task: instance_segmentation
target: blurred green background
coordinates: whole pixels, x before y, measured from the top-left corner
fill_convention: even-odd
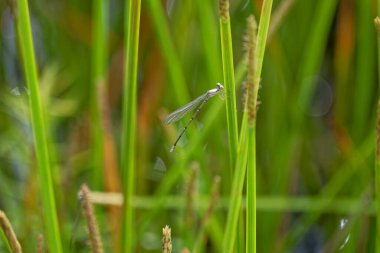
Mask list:
[[[377,2],[368,0],[274,0],[269,34],[262,73],[257,128],[257,189],[258,199],[257,252],[375,252],[374,180],[376,137],[377,71],[376,29],[373,24]],[[232,181],[224,101],[216,97],[208,102],[186,132],[173,154],[169,151],[177,135],[190,117],[171,125],[163,125],[163,119],[167,114],[223,82],[217,1],[187,0],[142,0],[137,78],[138,82],[135,185],[134,246],[137,252],[160,252],[162,227],[168,224],[172,229],[173,253],[185,248],[192,249],[200,230],[205,229],[202,252],[221,252],[230,186]],[[57,210],[64,252],[90,252],[84,218],[81,214],[77,193],[83,182],[95,191],[121,192],[120,150],[122,126],[121,122],[124,58],[124,0],[101,1],[104,32],[100,65],[96,60],[94,1],[54,1],[34,0],[29,2],[35,52],[37,60],[41,94],[45,117]],[[25,252],[36,252],[37,236],[44,231],[39,191],[45,191],[39,187],[28,101],[28,90],[25,80],[11,1],[1,1],[0,78],[0,207],[8,216]],[[240,130],[246,62],[243,44],[247,17],[253,13],[259,22],[262,0],[239,0],[229,2],[235,70],[238,122]],[[96,212],[106,252],[118,252],[117,235],[120,228],[120,207],[97,205]],[[215,175],[221,177],[220,199],[207,224],[203,223]],[[244,246],[243,233],[238,233],[236,253]],[[0,242],[0,252],[6,252],[5,244]],[[97,89],[97,82],[102,82],[101,89]],[[95,113],[98,104],[100,113]]]

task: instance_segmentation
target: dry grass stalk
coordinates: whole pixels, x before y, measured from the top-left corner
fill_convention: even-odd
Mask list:
[[[205,238],[205,232],[210,219],[212,214],[214,211],[217,205],[219,199],[220,193],[220,184],[221,180],[220,176],[219,176],[214,177],[214,178],[208,207],[202,218],[201,223],[200,229],[198,233],[196,241],[195,240],[193,251],[194,253],[201,252],[201,248],[207,238]]]
[[[98,226],[94,212],[93,206],[90,200],[90,191],[87,185],[83,184],[81,188],[79,195],[83,202],[83,211],[87,224],[90,240],[92,251],[92,252],[97,253],[104,253]]]
[[[296,0],[285,0],[283,1],[282,1],[276,10],[273,14],[271,20],[269,28],[267,40],[269,41],[276,32],[280,26],[283,22],[284,18],[285,18],[292,8]]]
[[[17,19],[18,15],[17,6],[16,0],[7,0],[8,5],[12,14],[15,19]]]
[[[163,231],[162,248],[162,253],[172,253],[171,233],[171,230],[169,226],[167,225],[163,228],[162,233]]]
[[[214,178],[211,193],[211,195],[209,205],[202,219],[201,226],[204,227],[208,224],[208,222],[210,219],[211,215],[215,209],[216,206],[219,199],[220,193],[220,186],[221,180],[220,176],[217,176],[215,177]]]
[[[44,242],[44,238],[42,234],[39,234],[37,238],[37,253],[44,253],[45,251]]]
[[[195,162],[191,164],[190,169],[186,192],[186,205],[185,214],[186,224],[189,228],[193,226],[193,223],[195,215],[195,207],[194,209],[196,194],[196,188],[197,190],[196,184],[196,180],[199,169],[199,164]]]
[[[5,236],[7,239],[13,253],[21,253],[22,251],[22,249],[18,241],[11,225],[7,217],[4,212],[0,211],[0,226],[3,231]]]
[[[257,101],[258,94],[259,84],[255,79],[255,74],[257,65],[256,61],[257,57],[255,56],[255,52],[257,36],[257,24],[255,19],[252,15],[247,18],[247,32],[245,41],[246,41],[245,49],[247,50],[248,58],[247,81],[247,100],[246,105],[248,113],[248,121],[251,126],[255,122],[258,102]]]
[[[229,17],[229,0],[219,0],[219,11],[220,17],[223,21],[227,21]]]
[[[374,20],[375,27],[378,35],[380,38],[380,18],[378,17],[377,16]]]

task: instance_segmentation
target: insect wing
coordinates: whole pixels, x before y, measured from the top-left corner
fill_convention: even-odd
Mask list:
[[[164,123],[167,124],[173,123],[179,120],[185,116],[187,114],[192,111],[206,98],[207,94],[208,93],[205,93],[187,104],[168,115],[165,120]]]

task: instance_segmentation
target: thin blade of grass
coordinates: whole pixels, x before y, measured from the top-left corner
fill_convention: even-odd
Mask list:
[[[378,101],[376,134],[377,139],[376,148],[375,171],[375,184],[376,208],[377,206],[376,213],[376,238],[380,238],[380,98]],[[378,77],[378,87],[380,87],[380,18],[376,16],[375,21],[375,26],[377,33],[377,47],[378,53],[377,51]],[[376,252],[380,252],[380,240],[376,240],[375,248]],[[378,1],[378,13],[380,16],[380,1]]]
[[[133,252],[133,236],[134,232],[133,221],[133,217],[132,196],[134,192],[134,180],[135,158],[136,147],[135,142],[137,119],[136,121],[137,85],[137,73],[138,53],[140,20],[141,0],[137,0],[127,2],[125,8],[126,12],[125,21],[125,32],[126,36],[125,45],[125,55],[124,59],[125,69],[123,99],[122,132],[121,155],[121,165],[123,173],[123,193],[125,197],[124,207],[123,224],[122,252]]]
[[[375,57],[372,57],[375,46],[375,35],[373,27],[368,25],[372,20],[371,6],[372,0],[362,0],[356,1],[357,13],[357,31],[356,42],[357,44],[356,77],[354,88],[354,105],[352,109],[353,125],[352,125],[354,141],[361,141],[366,134],[370,114],[373,108],[372,102],[374,97],[373,95],[373,91],[375,87]]]
[[[93,34],[94,39],[93,42],[93,48],[92,57],[93,61],[92,70],[92,92],[91,100],[92,128],[92,145],[93,149],[92,160],[94,168],[92,171],[92,189],[102,189],[103,162],[104,158],[103,151],[103,146],[104,130],[102,126],[99,99],[100,93],[99,95],[100,86],[105,86],[105,74],[107,58],[107,33],[108,1],[102,0],[96,0],[93,4],[94,25]]]
[[[231,172],[232,174],[232,169],[236,164],[236,157],[238,142],[237,117],[236,110],[235,79],[234,72],[233,55],[233,51],[231,35],[231,29],[229,13],[229,0],[219,0],[220,22],[219,21],[220,30],[221,47],[222,59],[225,93],[227,123],[229,146],[230,160],[230,164]]]
[[[230,197],[229,210],[227,218],[227,222],[224,235],[223,242],[223,252],[228,253],[233,252],[234,244],[235,243],[240,211],[241,211],[242,197],[242,193],[243,189],[246,170],[248,150],[247,126],[247,115],[245,112],[243,119],[240,135],[239,144],[239,148],[237,153],[237,157],[236,164],[234,171],[233,182],[231,188],[231,193]]]
[[[246,229],[247,233],[246,250],[247,253],[256,252],[256,169],[256,130],[257,108],[257,103],[258,93],[265,51],[273,0],[264,0],[258,29],[257,40],[256,37],[256,25],[254,19],[248,20],[248,43],[247,47],[250,48],[248,54],[248,64],[247,83],[248,95],[247,104],[249,129],[248,130],[248,151],[247,174],[247,212]]]
[[[39,181],[42,198],[43,216],[46,229],[45,234],[47,237],[47,243],[48,247],[51,252],[60,253],[62,252],[62,245],[59,230],[53,186],[52,174],[49,156],[46,129],[44,119],[44,115],[41,103],[41,99],[39,90],[37,70],[33,47],[33,43],[28,5],[27,0],[18,0],[18,29],[20,38],[20,42],[26,80],[29,90],[29,99],[34,139],[38,168]]]

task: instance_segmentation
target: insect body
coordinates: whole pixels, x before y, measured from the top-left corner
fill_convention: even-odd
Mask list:
[[[195,118],[204,105],[209,99],[210,98],[214,96],[224,89],[223,85],[219,83],[216,84],[217,87],[208,91],[192,101],[180,108],[168,115],[164,122],[167,124],[173,123],[179,120],[192,111],[196,108],[198,108],[196,110],[190,119],[182,130],[169,152],[173,152],[177,144],[183,135],[189,125]]]

